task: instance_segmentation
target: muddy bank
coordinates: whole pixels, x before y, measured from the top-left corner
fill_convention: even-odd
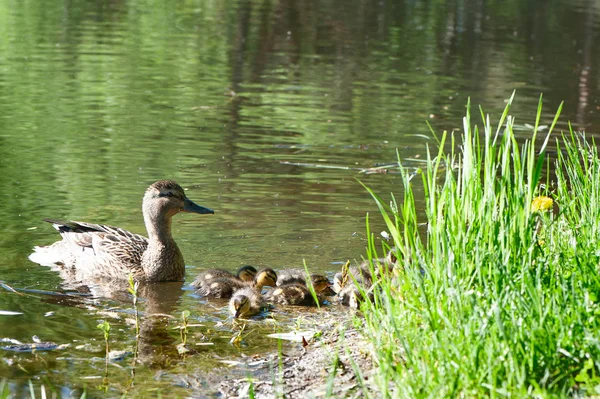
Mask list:
[[[247,398],[253,390],[255,398],[272,398],[276,397],[295,398],[325,397],[329,395],[335,397],[363,397],[361,384],[363,383],[357,374],[361,374],[367,389],[372,390],[370,378],[373,366],[370,356],[370,344],[353,328],[349,328],[344,331],[339,330],[325,333],[320,337],[309,341],[308,345],[299,343],[296,348],[281,355],[256,356],[247,360],[240,369],[240,378],[233,378],[220,382],[219,393],[226,398]],[[244,373],[252,378],[252,383],[248,377],[241,377]],[[334,327],[323,330],[333,331]]]

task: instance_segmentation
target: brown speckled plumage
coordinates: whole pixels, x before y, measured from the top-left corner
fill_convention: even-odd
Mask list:
[[[394,247],[388,253],[386,258],[374,259],[372,263],[367,260],[357,266],[349,267],[348,274],[345,278],[342,273],[336,273],[334,280],[333,290],[337,293],[343,305],[358,308],[361,302],[365,300],[365,294],[369,300],[373,300],[373,291],[372,287],[375,281],[380,279],[384,276],[391,277],[399,262],[397,257],[398,249]]]
[[[195,287],[200,295],[207,297],[220,298],[231,298],[234,293],[239,290],[246,287],[251,287],[259,291],[261,291],[264,286],[275,286],[277,279],[276,273],[271,268],[266,268],[258,271],[253,281],[251,282],[242,281],[233,276],[231,277],[223,277],[199,281]]]
[[[298,284],[307,286],[307,274],[305,270],[299,269],[286,269],[278,272],[277,287],[292,284]],[[309,279],[317,294],[330,295],[336,294],[330,289],[331,283],[325,275],[313,273],[309,275]]]
[[[297,283],[292,283],[279,286],[269,291],[266,295],[267,301],[284,305],[307,306],[314,306],[318,305],[309,289],[304,285]],[[320,297],[316,299],[320,301]]]
[[[257,273],[257,269],[252,266],[248,265],[244,265],[238,269],[237,274],[235,275],[228,271],[223,269],[210,269],[202,271],[197,277],[191,285],[192,287],[197,289],[201,287],[203,283],[207,282],[207,281],[219,278],[230,278],[236,279],[240,281],[252,282]]]
[[[132,273],[135,279],[148,282],[183,281],[185,264],[181,253],[171,234],[171,218],[176,214],[183,211],[203,214],[214,213],[212,210],[198,206],[187,198],[181,186],[171,180],[161,180],[152,184],[145,192],[142,207],[148,238],[116,227],[82,222],[48,220],[61,235],[63,239],[47,247],[35,247],[29,259],[43,265],[61,265],[66,268],[73,268],[79,281],[99,277],[107,278],[125,279]]]

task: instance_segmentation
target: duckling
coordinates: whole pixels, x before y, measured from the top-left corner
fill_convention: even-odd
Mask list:
[[[292,268],[294,269],[286,269],[279,271],[278,275],[277,286],[296,283],[305,284],[305,279],[307,275],[306,270],[300,269]]]
[[[332,288],[335,293],[338,294],[340,293],[344,286],[343,277],[343,272],[339,272],[334,275]]]
[[[317,295],[322,296],[332,296],[336,293],[331,289],[332,285],[330,281],[326,276],[318,274],[311,274],[310,279],[311,279],[311,283]]]
[[[381,258],[373,259],[372,263],[368,260],[362,262],[359,266],[362,275],[369,275],[372,281],[374,276],[378,278],[383,275],[388,276],[392,276],[394,269],[398,264],[397,251],[396,246],[388,251],[385,258]]]
[[[373,300],[373,294],[372,289],[374,280],[379,279],[383,276],[392,276],[398,263],[397,252],[397,248],[393,247],[387,254],[385,258],[373,259],[372,264],[369,260],[365,261],[358,266],[350,267],[345,282],[343,273],[339,272],[334,277],[333,290],[338,293],[342,304],[351,307],[358,308],[364,299],[363,291],[367,293],[368,300]]]
[[[277,280],[277,275],[271,267],[259,270],[252,282],[241,281],[234,276],[217,278],[201,282],[198,288],[198,293],[203,296],[219,298],[230,298],[238,290],[247,287],[252,287],[260,292],[264,286],[269,286],[274,287]]]
[[[280,286],[273,289],[266,294],[267,301],[284,305],[311,306],[317,306],[317,304],[309,289],[304,285],[297,283],[293,283]]]
[[[369,300],[373,300],[374,297],[372,292],[369,288],[366,292],[360,290],[356,284],[353,282],[343,287],[339,293],[340,300],[343,305],[351,307],[357,309],[360,307],[360,303],[365,300],[365,296],[362,292],[366,293]]]
[[[241,281],[245,281],[252,282],[257,273],[257,269],[252,266],[248,265],[244,265],[238,269],[237,274],[235,275],[223,269],[209,269],[202,272],[198,275],[196,280],[190,285],[195,288],[199,288],[203,282],[214,279],[219,278],[236,278]]]
[[[370,272],[368,268],[368,263],[366,264],[362,263],[359,267],[354,266],[349,268],[344,282],[344,276],[342,272],[335,273],[333,286],[332,288],[334,292],[340,294],[344,287],[349,285],[354,284],[354,280],[360,281],[360,284],[368,289],[372,284],[372,277]]]
[[[249,287],[245,287],[236,291],[231,298],[229,302],[229,310],[234,318],[246,317],[255,315],[261,312],[265,307],[264,299],[260,292],[254,288]]]
[[[397,252],[397,248],[393,247],[387,254],[385,258],[381,258],[373,259],[372,263],[368,260],[363,261],[360,265],[351,267],[348,270],[348,275],[345,282],[343,281],[344,277],[342,272],[336,273],[334,277],[333,291],[339,294],[344,287],[344,284],[349,284],[356,280],[363,288],[367,289],[371,287],[374,279],[379,278],[383,275],[388,276],[392,276],[398,263]]]
[[[306,271],[299,269],[285,269],[287,270],[280,271],[278,275],[277,286],[280,286],[292,284],[298,284],[306,286]],[[319,274],[311,274],[310,279],[316,293],[327,296],[336,295],[331,289],[331,283],[326,276]]]

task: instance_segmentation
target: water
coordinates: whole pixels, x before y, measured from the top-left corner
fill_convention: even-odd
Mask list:
[[[389,192],[402,195],[400,178],[394,173],[365,174],[364,170],[396,162],[396,149],[409,167],[419,168],[429,146],[436,146],[426,121],[438,132],[460,129],[467,99],[497,117],[513,90],[518,90],[513,110],[525,140],[542,91],[547,112],[541,122],[548,125],[561,100],[566,102],[559,127],[564,130],[569,119],[576,128],[595,134],[600,123],[596,73],[598,25],[598,6],[590,1],[525,1],[487,2],[483,0],[438,2],[333,0],[329,1],[138,1],[26,3],[0,0],[0,180],[1,184],[0,280],[16,288],[61,292],[65,288],[56,272],[28,261],[32,246],[52,243],[59,236],[41,219],[48,217],[106,223],[144,233],[140,200],[148,184],[165,177],[179,181],[193,201],[216,210],[215,215],[177,215],[173,231],[188,264],[185,284],[152,290],[140,306],[144,314],[165,313],[174,318],[145,318],[140,339],[142,364],[136,368],[137,383],[128,394],[142,396],[154,389],[184,396],[215,391],[207,372],[225,376],[234,373],[221,360],[240,360],[257,353],[276,353],[275,344],[264,333],[319,325],[325,317],[346,313],[335,306],[311,314],[278,309],[275,319],[252,320],[240,347],[228,343],[239,327],[229,324],[223,303],[198,298],[188,285],[203,268],[223,267],[233,271],[242,264],[278,268],[303,266],[332,275],[348,259],[360,259],[366,251],[365,214],[369,214],[374,232],[385,230],[374,203],[357,178],[389,200]],[[135,343],[131,304],[114,298],[64,297],[35,293],[23,296],[0,288],[0,309],[24,313],[17,316],[0,316],[0,336],[31,343],[31,336],[70,347],[49,352],[21,353],[0,351],[0,376],[7,378],[16,395],[25,395],[27,381],[54,386],[63,393],[85,387],[92,393],[104,384],[104,341],[96,325],[104,319],[112,324],[111,340],[115,350],[132,350]],[[191,322],[204,325],[191,329],[189,340],[195,343],[215,343],[183,358],[177,352],[181,311],[191,311]],[[109,397],[125,391],[129,385],[131,357],[109,368]]]

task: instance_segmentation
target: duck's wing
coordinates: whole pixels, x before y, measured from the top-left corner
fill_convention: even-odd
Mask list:
[[[50,219],[46,219],[61,235],[63,239],[62,243],[70,252],[76,256],[86,257],[91,256],[99,260],[103,258],[110,260],[117,261],[122,264],[140,265],[141,258],[148,245],[148,241],[146,237],[136,234],[120,228],[111,226],[74,221],[62,221]]]

